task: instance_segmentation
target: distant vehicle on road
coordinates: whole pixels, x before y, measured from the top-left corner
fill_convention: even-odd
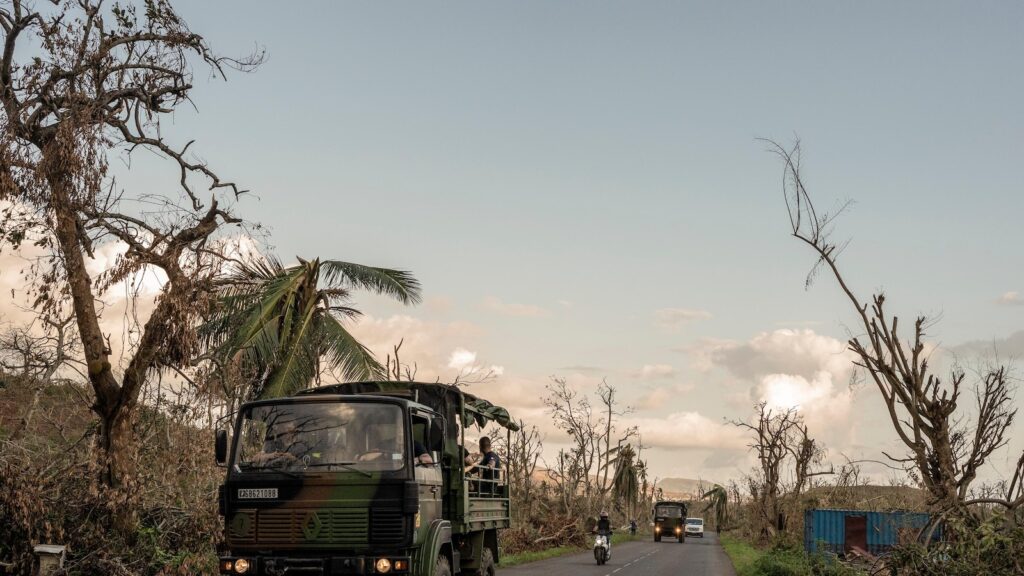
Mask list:
[[[684,542],[686,534],[683,528],[687,513],[687,506],[684,502],[670,501],[656,501],[653,511],[654,521],[654,542],[660,542],[663,536],[672,537],[676,538],[680,543]]]
[[[687,536],[697,536],[703,538],[704,534],[704,522],[702,518],[687,518],[685,531]]]

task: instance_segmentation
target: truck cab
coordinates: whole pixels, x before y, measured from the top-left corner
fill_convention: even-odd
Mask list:
[[[348,575],[381,574],[446,576],[465,572],[492,575],[499,560],[496,531],[509,526],[511,513],[504,470],[469,472],[464,464],[465,427],[493,422],[514,427],[505,411],[449,385],[435,384],[372,382],[318,387],[295,396],[247,403],[239,409],[229,441],[227,432],[218,433],[216,453],[228,469],[220,494],[220,510],[225,520],[225,553],[220,560],[221,574],[288,575]]]
[[[684,502],[668,501],[660,501],[655,503],[652,513],[654,518],[654,542],[660,542],[663,537],[675,538],[680,543],[685,541],[686,533],[684,525],[687,515],[687,506]]]

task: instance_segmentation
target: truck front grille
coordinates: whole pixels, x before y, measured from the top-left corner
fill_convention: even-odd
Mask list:
[[[372,515],[371,532],[370,537],[372,543],[376,545],[401,544],[404,540],[406,533],[404,518],[400,510],[374,510]]]
[[[284,545],[325,544],[347,546],[366,545],[370,519],[366,509],[267,509],[259,511],[257,519],[257,542],[261,545]]]

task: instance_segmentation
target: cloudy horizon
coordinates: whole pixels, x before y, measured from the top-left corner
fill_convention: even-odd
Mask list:
[[[952,3],[904,5],[762,5],[615,4],[521,2],[514,6],[327,4],[317,18],[269,3],[191,1],[179,7],[188,24],[226,55],[265,46],[269,59],[256,73],[232,75],[226,83],[196,73],[195,110],[180,110],[163,132],[177,143],[195,139],[194,150],[226,177],[253,191],[238,200],[237,212],[269,229],[270,243],[259,247],[288,261],[316,256],[409,270],[423,283],[424,302],[415,308],[356,292],[354,306],[364,312],[351,329],[382,360],[401,341],[401,358],[427,380],[492,376],[467,388],[502,405],[546,434],[547,462],[564,439],[553,427],[542,400],[553,376],[588,394],[606,379],[632,408],[620,427],[639,426],[653,476],[738,479],[753,464],[744,435],[728,421],[750,418],[755,402],[799,410],[834,462],[884,459],[883,452],[903,453],[875,386],[856,373],[845,341],[858,333],[855,311],[825,271],[805,286],[815,255],[790,235],[781,190],[782,166],[758,138],[803,141],[808,186],[823,209],[854,201],[835,223],[837,237],[851,240],[839,262],[861,299],[882,290],[905,325],[919,313],[937,319],[928,335],[936,372],[944,378],[953,364],[972,369],[994,360],[1012,362],[1024,353],[1024,272],[1022,265],[1024,79],[1014,73],[1024,46],[1024,6],[1007,4],[968,8]],[[159,159],[140,155],[111,166],[127,190],[174,190],[178,175]],[[3,321],[25,322],[24,255],[2,255]],[[1005,479],[1024,446],[1021,422],[982,473],[982,481]],[[115,296],[107,304],[104,329],[124,341],[124,301]],[[886,483],[892,472],[869,461],[863,469],[875,482]],[[117,257],[113,247],[96,258]]]

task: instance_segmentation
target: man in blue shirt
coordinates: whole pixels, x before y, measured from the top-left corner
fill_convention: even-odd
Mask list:
[[[485,468],[500,469],[501,465],[499,456],[493,451],[489,437],[485,436],[479,440],[479,446],[482,457],[479,466]]]
[[[482,495],[493,495],[499,492],[497,485],[500,474],[501,463],[500,458],[497,453],[493,451],[490,438],[486,436],[480,438],[479,443],[479,461],[473,455],[467,456],[466,460],[467,464],[471,464],[479,473],[480,482],[479,491]]]

